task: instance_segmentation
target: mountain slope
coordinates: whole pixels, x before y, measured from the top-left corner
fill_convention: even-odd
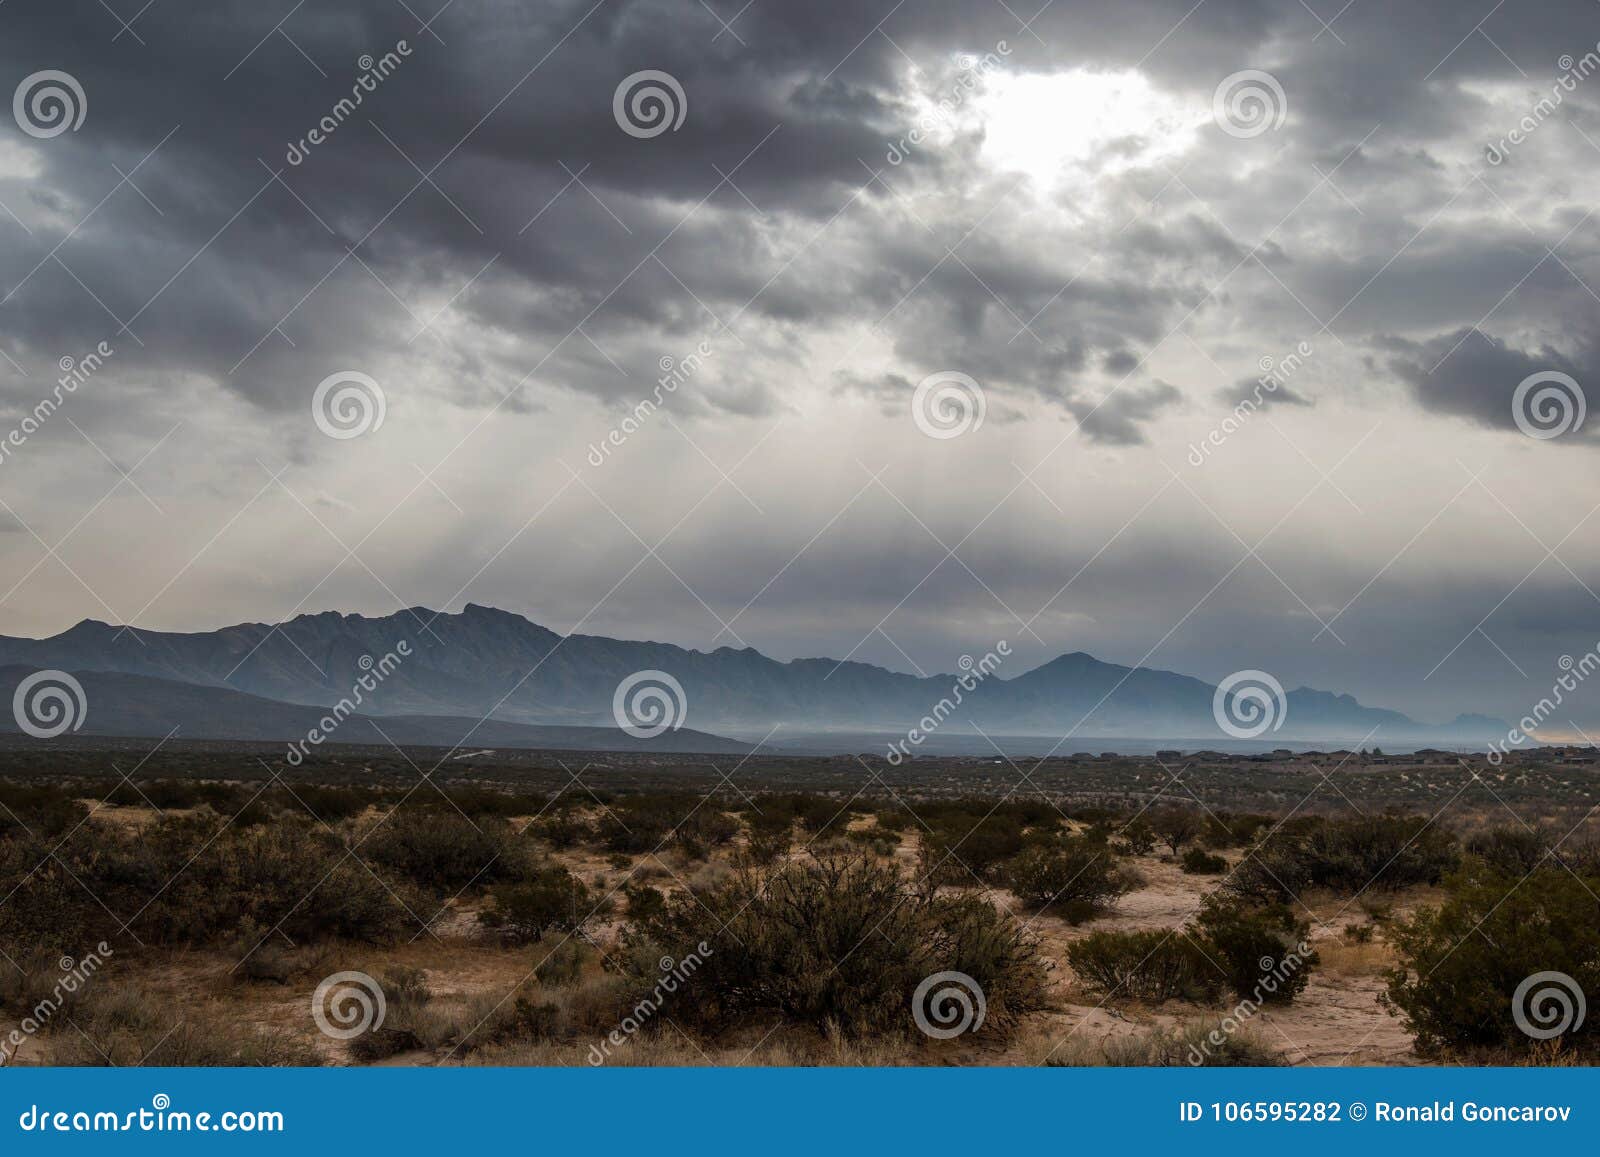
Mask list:
[[[87,709],[73,734],[162,737],[175,730],[179,738],[298,742],[323,726],[329,709],[282,702],[214,686],[205,686],[145,676],[83,670],[72,673],[83,688]],[[614,727],[537,726],[463,716],[399,715],[372,717],[357,713],[348,716],[326,735],[327,742],[344,744],[483,747],[730,754],[745,754],[751,745],[694,730],[667,731],[651,739],[637,739]],[[10,695],[34,667],[0,666],[0,690]],[[21,728],[12,713],[0,713],[0,733],[17,733]]]

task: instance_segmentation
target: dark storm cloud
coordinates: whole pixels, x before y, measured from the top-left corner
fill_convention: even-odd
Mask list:
[[[778,468],[763,449],[735,474],[761,501],[677,530],[691,492],[661,521],[673,566],[718,609],[744,605],[861,484],[852,458],[879,460],[874,411],[904,420],[917,381],[941,370],[971,374],[988,400],[983,460],[935,459],[927,474],[1012,504],[975,532],[988,501],[934,526],[1029,616],[1137,512],[1176,414],[1204,424],[1254,390],[1256,365],[1310,341],[1307,375],[1268,395],[1284,428],[1315,398],[1305,457],[1329,467],[1358,437],[1328,434],[1351,399],[1404,431],[1403,459],[1364,463],[1377,477],[1438,451],[1420,467],[1447,474],[1460,419],[1520,438],[1509,407],[1518,382],[1546,369],[1597,382],[1591,286],[1600,286],[1600,223],[1589,217],[1594,153],[1575,128],[1600,139],[1600,77],[1566,95],[1560,114],[1494,166],[1483,151],[1550,90],[1562,53],[1583,56],[1600,36],[1596,6],[1579,0],[1469,9],[1447,0],[1388,6],[1267,0],[1056,0],[1028,23],[989,1],[738,0],[680,0],[446,4],[427,29],[396,0],[147,7],[126,32],[98,0],[0,4],[0,81],[60,67],[80,79],[90,101],[83,129],[47,140],[0,132],[0,345],[30,376],[0,362],[0,396],[13,419],[29,411],[61,359],[109,338],[117,350],[106,384],[73,418],[126,469],[179,417],[194,439],[138,473],[171,471],[178,500],[205,498],[195,551],[256,486],[257,460],[342,463],[304,419],[309,391],[334,369],[372,371],[391,393],[393,425],[513,431],[504,459],[469,441],[444,480],[470,516],[439,497],[395,517],[397,587],[450,593],[522,523],[519,469],[578,458],[700,342],[714,350],[657,421],[595,483],[631,525],[656,512],[662,479],[717,474],[682,435],[727,469],[771,421],[811,422],[805,460]],[[1196,672],[1268,632],[1286,680],[1347,688],[1394,656],[1436,662],[1513,583],[1466,523],[1443,597],[1421,576],[1391,572],[1350,612],[1349,650],[1316,634],[1308,612],[1253,563],[1249,598],[1226,587],[1155,660]],[[843,653],[938,560],[940,548],[886,500],[852,510],[750,610],[751,641],[786,654]],[[1160,504],[1039,621],[1046,638],[1133,662],[1234,563],[1236,543],[1191,506]],[[960,80],[960,56],[1000,53],[1005,78],[1138,72],[1184,125],[1144,124],[1126,108],[1047,103],[1021,126],[1020,173],[994,157],[995,129],[964,104],[939,140],[887,155]],[[524,557],[513,550],[480,581],[501,584],[480,599],[578,617],[638,554],[630,534],[606,554],[591,505]],[[1275,528],[1273,566],[1324,615],[1345,604],[1418,528],[1376,514],[1377,523]],[[952,561],[888,625],[926,666],[1017,625]],[[54,422],[6,466],[59,504],[63,534],[118,476],[75,429]],[[1221,78],[1251,67],[1271,71],[1288,101],[1282,128],[1241,140],[1205,119]],[[1229,465],[1288,449],[1249,423],[1203,467],[1219,508],[1244,522],[1285,487]],[[611,101],[621,79],[646,68],[671,73],[688,98],[681,129],[641,141],[617,127]],[[1530,618],[1562,579],[1541,574],[1485,630],[1533,671],[1559,642],[1560,624]],[[225,605],[242,572],[263,592],[284,531],[243,518],[197,606]],[[599,613],[618,634],[646,634],[679,611],[698,624],[705,608],[666,580],[622,589]],[[1048,502],[1015,473],[1035,423],[1049,441],[1075,428],[1094,453],[1074,458]],[[319,145],[306,136],[351,90],[363,53],[381,57],[406,40],[404,61]],[[1048,551],[1060,512],[1115,511],[1068,552]],[[318,474],[302,490],[318,508],[375,511]],[[450,448],[421,440],[382,465],[407,478]],[[39,621],[66,615],[78,596],[24,589]],[[88,529],[72,559],[85,575],[124,577],[112,550],[91,566]],[[1425,690],[1442,706],[1473,673],[1449,669]],[[17,548],[6,586],[34,561]],[[1070,150],[1103,120],[1108,139]],[[287,609],[306,591],[271,589]]]
[[[1550,347],[1523,350],[1472,327],[1417,345],[1408,344],[1392,363],[1395,372],[1409,385],[1418,403],[1432,412],[1465,418],[1489,428],[1518,430],[1516,394],[1520,385],[1536,375],[1559,372],[1578,384],[1577,399],[1567,390],[1568,405],[1576,405],[1584,383],[1600,382],[1600,363],[1591,346],[1578,362]],[[1529,420],[1530,407],[1537,406],[1534,394],[1521,403],[1525,421]],[[1571,434],[1593,436],[1594,425],[1587,423]]]

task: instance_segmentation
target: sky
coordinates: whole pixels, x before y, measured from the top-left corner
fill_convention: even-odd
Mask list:
[[[1600,160],[1600,7],[1590,1],[1330,0],[1006,0],[600,0],[530,4],[420,0],[177,4],[17,0],[0,7],[0,71],[14,114],[0,125],[0,634],[49,636],[84,618],[193,631],[330,609],[372,615],[477,602],[519,612],[552,629],[944,671],[1007,640],[1019,671],[1071,650],[1218,679],[1247,668],[1440,722],[1468,710],[1517,719],[1600,642],[1600,490],[1584,392],[1600,380],[1600,233],[1593,175]],[[1600,691],[1567,692],[1573,726],[1600,726]]]

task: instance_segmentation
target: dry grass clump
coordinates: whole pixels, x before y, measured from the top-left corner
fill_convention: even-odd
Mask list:
[[[1230,1033],[1218,1021],[1191,1020],[1169,1028],[1158,1028],[1139,1033],[1095,1039],[1071,1037],[1057,1046],[1043,1063],[1050,1067],[1255,1067],[1280,1066],[1288,1063],[1281,1052],[1251,1028],[1236,1028]]]

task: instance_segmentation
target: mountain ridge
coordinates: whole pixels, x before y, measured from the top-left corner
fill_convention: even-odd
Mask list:
[[[284,703],[317,706],[339,701],[371,663],[406,643],[410,651],[364,699],[373,716],[418,715],[476,717],[537,726],[614,726],[613,698],[619,684],[638,671],[665,671],[683,687],[686,711],[676,722],[727,734],[759,734],[774,726],[903,733],[939,709],[938,725],[952,730],[1064,735],[1223,735],[1212,712],[1216,685],[1180,672],[1105,662],[1083,651],[1069,652],[1011,675],[1003,658],[990,669],[920,676],[823,656],[777,660],[749,647],[699,651],[664,642],[557,633],[514,612],[470,602],[453,614],[415,606],[377,617],[331,610],[300,615],[280,623],[245,622],[202,632],[157,632],[86,619],[44,640],[0,636],[0,665],[119,673],[232,690]],[[1260,738],[1394,738],[1503,735],[1504,725],[1465,713],[1441,728],[1415,722],[1400,712],[1364,705],[1349,695],[1303,687],[1285,693],[1278,725]]]

